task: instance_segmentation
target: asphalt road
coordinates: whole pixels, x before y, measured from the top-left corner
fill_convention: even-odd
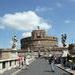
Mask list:
[[[55,72],[51,72],[51,66],[48,64],[47,60],[43,59],[38,59],[31,64],[32,65],[27,66],[27,69],[23,68],[22,70],[17,73],[17,75],[70,75],[70,74],[60,69],[55,66],[54,66],[55,68]]]

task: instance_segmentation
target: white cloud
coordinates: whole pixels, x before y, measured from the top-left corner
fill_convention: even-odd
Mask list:
[[[51,11],[53,10],[53,8],[43,7],[38,7],[34,10],[37,12],[40,12]]]
[[[12,14],[6,14],[2,17],[0,17],[1,25],[7,26],[18,30],[24,30],[29,31],[27,30],[32,30],[38,26],[38,25],[42,28],[43,26],[46,30],[47,29],[51,28],[51,24],[49,24],[45,21],[47,20],[45,20],[41,17],[36,14],[36,13],[32,11],[28,11],[26,12],[19,12]]]
[[[56,2],[56,6],[60,8],[62,7],[62,4],[58,2],[57,4]]]
[[[31,32],[26,32],[22,34],[22,37],[30,37],[31,36]]]
[[[69,20],[65,20],[64,23],[68,24],[68,23],[72,22]]]
[[[0,26],[0,29],[5,29],[5,27],[4,26]]]

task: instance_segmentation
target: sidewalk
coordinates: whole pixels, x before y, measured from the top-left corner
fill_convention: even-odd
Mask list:
[[[0,75],[12,75],[10,74],[14,72],[14,71],[18,70],[18,68],[13,68],[11,69],[6,71],[2,74]]]
[[[71,70],[70,68],[66,68],[61,65],[62,64],[57,64],[56,66],[61,69],[71,74],[71,75],[75,75],[75,70]]]
[[[0,75],[10,75],[17,71],[21,69],[22,68],[16,67],[14,68],[13,68],[9,70],[6,71],[2,74]],[[25,68],[25,65],[24,66]]]
[[[23,70],[27,69],[27,66],[25,61],[24,65],[19,66],[6,71],[4,73],[0,74],[1,75],[15,75],[20,71],[23,69],[25,69]],[[29,66],[33,61],[35,60],[30,60],[29,62]]]

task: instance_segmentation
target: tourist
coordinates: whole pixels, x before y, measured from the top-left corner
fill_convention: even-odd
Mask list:
[[[55,58],[53,54],[51,58],[51,71],[54,72],[54,62]]]

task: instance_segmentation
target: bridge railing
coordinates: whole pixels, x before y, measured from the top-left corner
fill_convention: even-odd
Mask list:
[[[0,60],[0,74],[5,72],[5,71],[9,70],[13,68],[22,66],[22,62],[21,62],[23,60],[19,60],[18,58],[13,58],[9,59],[6,59]],[[35,57],[33,56],[29,58],[26,58],[23,62],[24,63],[26,64],[24,65],[28,65],[32,63],[35,59]]]
[[[18,66],[19,66],[19,60],[18,62],[17,58],[11,58],[13,59],[8,59],[0,60],[0,73],[4,73],[3,72],[12,68],[14,68]]]

